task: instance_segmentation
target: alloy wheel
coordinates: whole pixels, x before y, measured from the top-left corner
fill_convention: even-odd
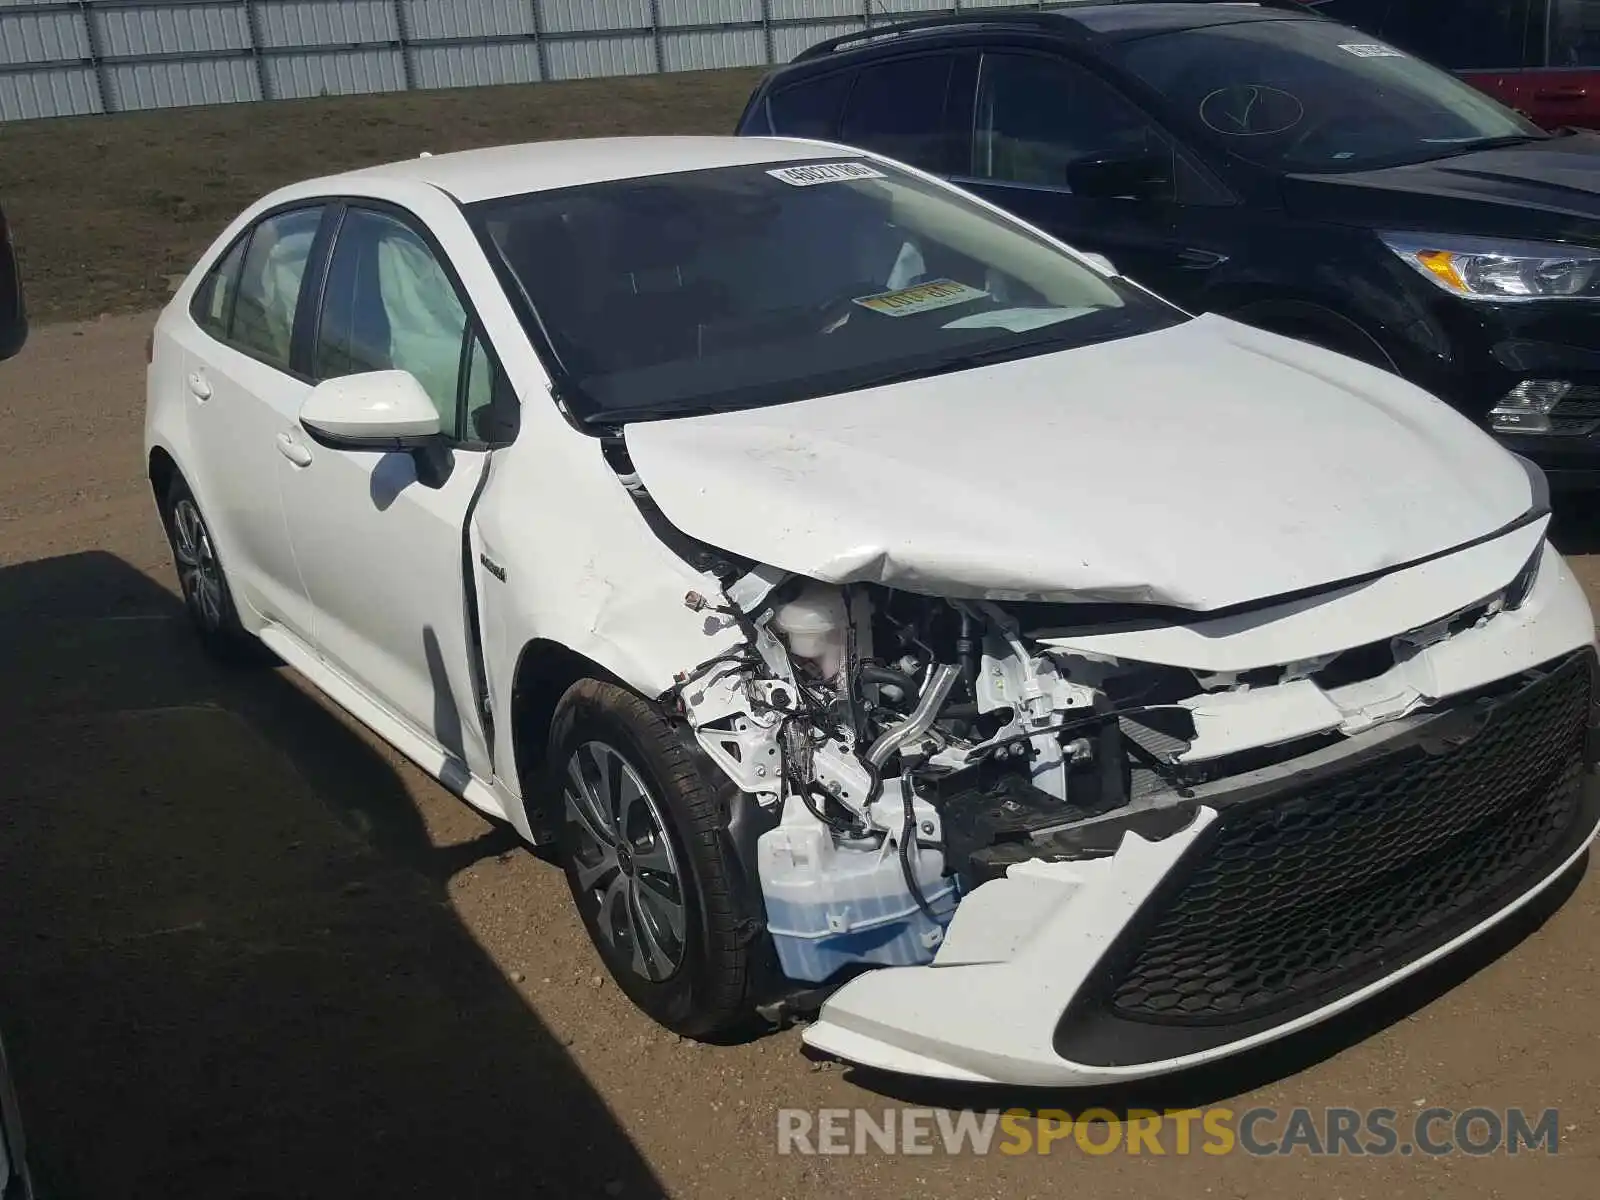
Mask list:
[[[184,497],[173,508],[173,547],[180,583],[185,599],[206,629],[215,631],[222,626],[224,587],[223,578],[207,526],[192,498]]]
[[[575,873],[582,895],[592,907],[595,929],[633,973],[655,984],[670,978],[682,964],[686,937],[686,909],[682,877],[660,804],[637,772],[617,750],[602,741],[588,741],[577,747],[567,762],[564,798],[567,820],[578,832],[573,849]]]

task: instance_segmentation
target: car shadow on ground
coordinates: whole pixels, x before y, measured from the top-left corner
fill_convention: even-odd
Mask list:
[[[663,1189],[567,1052],[455,916],[445,884],[463,866],[517,850],[514,835],[497,830],[465,845],[435,849],[394,767],[347,724],[276,669],[222,670],[200,655],[175,598],[116,556],[91,552],[0,569],[0,656],[7,686],[0,700],[0,1021],[17,1075],[33,1150],[55,1200],[125,1197],[657,1197]]]
[[[925,1080],[850,1067],[846,1078],[861,1087],[904,1104],[976,1111],[1019,1109],[1034,1112],[1060,1110],[1075,1114],[1102,1108],[1122,1120],[1139,1111],[1166,1112],[1214,1105],[1299,1074],[1408,1018],[1510,952],[1554,915],[1580,885],[1588,866],[1587,854],[1537,897],[1475,941],[1377,997],[1303,1033],[1212,1065],[1152,1080],[1099,1088],[1051,1089],[963,1085]]]

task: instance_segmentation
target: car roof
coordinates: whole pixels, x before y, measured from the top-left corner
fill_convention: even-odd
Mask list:
[[[529,143],[424,156],[360,169],[303,184],[295,191],[335,193],[348,183],[419,182],[438,188],[463,203],[602,182],[714,168],[809,159],[861,157],[859,151],[794,138],[746,138],[731,136],[671,136],[577,139]]]
[[[1250,21],[1317,18],[1313,11],[1263,5],[1252,0],[1211,0],[1207,2],[1179,2],[1095,3],[1091,1],[1057,11],[1052,14],[1110,40],[1172,30],[1188,29]]]
[[[1084,0],[1045,11],[973,10],[925,19],[877,25],[819,43],[795,58],[789,66],[810,65],[858,56],[867,57],[926,39],[1026,33],[1069,37],[1075,40],[1118,41],[1159,33],[1257,21],[1322,19],[1316,11],[1289,0]]]

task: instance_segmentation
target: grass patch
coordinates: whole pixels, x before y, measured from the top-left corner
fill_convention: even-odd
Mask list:
[[[170,294],[169,276],[186,272],[199,253],[238,212],[269,190],[301,179],[415,155],[519,142],[589,136],[730,133],[760,73],[757,68],[493,87],[229,105],[0,124],[0,195],[17,241],[31,318],[38,322],[83,319],[104,313],[160,306]]]

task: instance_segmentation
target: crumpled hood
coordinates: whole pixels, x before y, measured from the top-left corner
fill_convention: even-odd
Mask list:
[[[1156,333],[912,382],[748,411],[630,425],[624,434],[636,471],[665,516],[681,531],[726,551],[827,582],[870,582],[950,597],[1151,603],[1208,611],[1364,576],[1449,550],[1513,522],[1535,502],[1535,488],[1522,465],[1456,412],[1395,377],[1327,352],[1208,315]]]

